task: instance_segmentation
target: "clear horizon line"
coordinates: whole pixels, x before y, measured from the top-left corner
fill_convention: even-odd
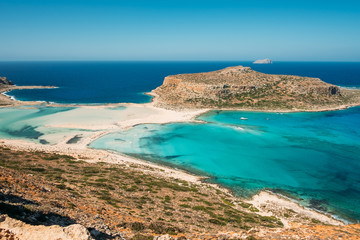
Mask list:
[[[160,60],[148,59],[144,60],[140,59],[134,59],[130,60],[122,59],[117,60],[113,59],[104,60],[90,59],[80,59],[76,60],[72,59],[65,59],[61,60],[57,59],[28,59],[24,60],[20,59],[14,60],[1,60],[0,58],[0,62],[253,62],[256,60],[230,60],[232,59],[226,60],[212,60],[196,59],[198,60],[182,59],[176,60],[172,59],[170,60],[166,59]],[[360,60],[275,60],[271,59],[273,63],[276,62],[349,62],[356,63],[360,62]]]

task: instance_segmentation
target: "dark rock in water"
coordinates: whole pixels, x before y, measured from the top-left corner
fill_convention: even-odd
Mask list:
[[[183,156],[185,155],[172,155],[168,156],[165,156],[165,158],[170,160],[173,159],[178,158]]]
[[[41,140],[39,142],[44,145],[50,144],[49,143],[49,142],[43,139],[39,139]]]
[[[74,144],[78,142],[82,137],[81,135],[77,135],[75,136],[66,142],[66,144]]]
[[[327,200],[321,199],[311,199],[309,202],[309,207],[325,212],[327,211],[327,208],[324,206],[327,204]]]
[[[14,85],[12,81],[6,79],[8,78],[4,77],[0,77],[0,84],[5,85]]]
[[[33,127],[33,126],[26,125],[19,129],[15,130],[9,130],[11,129],[4,131],[7,133],[12,136],[17,137],[24,137],[30,139],[38,139],[44,134],[36,130],[37,127]]]

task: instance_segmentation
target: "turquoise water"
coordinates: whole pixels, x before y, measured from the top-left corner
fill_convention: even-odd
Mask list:
[[[358,125],[360,121],[360,108],[352,108],[347,110],[313,113],[286,113],[282,114],[272,113],[242,112],[225,111],[219,112],[211,112],[200,117],[207,124],[182,123],[166,124],[162,125],[154,124],[139,125],[127,131],[112,133],[101,138],[92,143],[91,147],[113,150],[152,161],[159,162],[211,177],[209,181],[221,184],[230,188],[240,195],[249,196],[262,189],[270,189],[295,198],[304,205],[328,212],[342,217],[352,221],[360,221],[360,129]],[[249,120],[241,120],[242,116]]]
[[[76,109],[69,107],[46,107],[39,105],[37,106],[26,106],[10,108],[0,108],[0,138],[5,139],[17,139],[26,140],[42,144],[56,144],[69,134],[79,134],[87,131],[80,129],[50,127],[46,125],[51,124],[50,118],[59,119],[60,114]]]

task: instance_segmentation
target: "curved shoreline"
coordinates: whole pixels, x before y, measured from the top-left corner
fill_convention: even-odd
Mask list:
[[[268,215],[269,212],[264,205],[265,204],[267,205],[272,204],[272,207],[276,207],[278,211],[281,211],[284,206],[291,206],[293,211],[295,207],[297,212],[303,213],[304,215],[311,216],[316,219],[321,219],[322,222],[326,222],[328,224],[339,225],[348,224],[352,224],[352,223],[336,215],[331,214],[314,208],[303,206],[300,202],[293,198],[274,192],[270,189],[264,189],[259,191],[255,194],[250,197],[246,198],[236,196],[235,192],[230,188],[214,182],[205,182],[204,180],[213,178],[212,177],[194,173],[190,170],[187,170],[183,168],[177,168],[170,165],[172,164],[167,164],[135,157],[119,152],[111,150],[90,148],[96,150],[101,150],[109,152],[109,153],[121,156],[125,158],[129,158],[140,162],[141,165],[150,166],[156,166],[162,168],[169,169],[173,170],[182,174],[179,178],[196,184],[202,184],[211,186],[226,193],[231,195],[234,199],[239,198],[257,207],[264,216]],[[186,175],[194,177],[195,181],[191,181],[189,178],[184,179],[180,178]]]
[[[218,184],[205,183],[202,181],[204,177],[182,170],[177,169],[137,158],[130,157],[126,155],[112,152],[107,150],[97,150],[89,148],[88,145],[93,141],[104,135],[116,130],[123,130],[128,129],[140,124],[152,123],[161,124],[176,122],[202,122],[195,119],[205,113],[216,109],[176,110],[171,110],[160,108],[155,106],[158,100],[156,94],[149,103],[138,104],[130,103],[121,103],[91,106],[91,105],[75,105],[53,104],[47,106],[55,107],[70,106],[82,108],[108,108],[112,106],[140,106],[151,109],[155,109],[159,112],[160,116],[124,121],[119,124],[116,129],[112,129],[107,131],[98,131],[94,134],[79,141],[79,143],[69,145],[65,143],[74,136],[71,137],[55,145],[42,145],[20,140],[9,140],[7,139],[0,141],[0,145],[17,150],[36,151],[41,151],[71,155],[79,159],[84,159],[90,162],[97,162],[104,161],[117,164],[126,164],[128,165],[135,164],[156,169],[151,173],[158,176],[167,178],[171,177],[180,179],[200,185],[202,184],[214,186],[218,189],[227,193],[231,194],[230,190]],[[325,223],[337,225],[343,225],[346,221],[337,219],[329,214],[320,212],[315,209],[308,209],[297,202],[293,199],[286,198],[286,203],[297,208],[298,211],[306,210],[303,214],[309,214],[320,221]],[[269,194],[259,202],[257,196],[263,196],[263,190],[257,194],[253,196],[253,200],[247,200],[254,205],[259,203],[259,208],[261,209],[261,204],[267,205],[271,202],[276,202],[271,206],[276,206],[277,212],[284,208],[284,196],[274,193]],[[13,101],[17,103],[12,106],[31,105],[39,104],[39,102],[34,102],[18,101]],[[55,87],[47,86],[44,87],[38,86],[21,87],[16,89],[53,88]],[[262,209],[261,214],[267,215],[269,213]],[[224,110],[241,111],[237,109],[219,109]],[[242,111],[251,111],[247,108]],[[234,195],[231,196],[236,199]]]
[[[41,103],[47,103],[44,101],[22,101],[18,100],[13,97],[5,93],[7,93],[14,90],[34,89],[48,89],[59,88],[55,86],[27,86],[7,85],[3,85],[0,89],[0,107],[9,107],[27,105],[35,105]]]
[[[0,146],[9,148],[13,150],[34,152],[38,151],[50,153],[69,155],[79,160],[86,161],[90,163],[103,162],[114,164],[124,164],[128,167],[132,167],[136,169],[145,166],[146,170],[142,169],[143,172],[155,176],[162,178],[175,178],[201,186],[210,186],[219,190],[228,195],[234,202],[238,199],[242,199],[258,208],[260,215],[267,216],[275,216],[281,219],[286,227],[290,226],[288,220],[283,217],[283,212],[290,206],[292,211],[305,218],[312,218],[326,224],[341,226],[349,223],[344,220],[323,212],[303,206],[295,200],[267,190],[260,191],[249,199],[244,199],[236,197],[231,190],[217,183],[207,183],[203,181],[206,177],[197,175],[182,169],[177,169],[164,165],[118,153],[113,152],[108,150],[94,149],[88,147],[82,148],[67,148],[49,145],[42,145],[22,140],[18,140],[0,139]],[[93,140],[108,133],[109,132],[103,132],[98,134]],[[271,206],[272,211],[269,211],[269,206]],[[264,192],[267,195],[264,197]]]

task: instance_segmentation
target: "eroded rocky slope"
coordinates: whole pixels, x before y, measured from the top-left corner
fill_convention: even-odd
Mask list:
[[[324,82],[317,78],[304,77],[287,75],[276,75],[266,74],[254,71],[250,67],[236,66],[212,72],[189,74],[181,74],[166,77],[162,85],[153,91],[158,97],[158,105],[165,107],[191,107],[234,108],[246,109],[273,110],[303,110],[326,107],[339,107],[346,104],[360,103],[359,98],[359,90],[355,93]]]
[[[0,77],[0,88],[2,84],[3,85],[14,85],[12,81],[9,80],[5,77]]]

